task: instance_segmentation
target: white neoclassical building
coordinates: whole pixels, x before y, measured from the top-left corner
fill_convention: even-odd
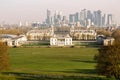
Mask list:
[[[1,36],[0,34],[0,39],[1,37],[0,41],[5,42],[7,46],[12,47],[17,46],[15,47],[20,46],[23,44],[27,41],[27,39],[25,35],[19,35],[21,36],[7,34],[2,34]]]
[[[18,36],[11,39],[7,41],[7,45],[11,47],[14,47],[17,46],[15,47],[20,46],[23,44],[27,41],[27,39],[25,35],[20,35],[22,36]]]
[[[69,46],[73,45],[72,42],[72,38],[68,35],[54,35],[54,36],[50,38],[50,45],[53,46]]]
[[[26,35],[28,40],[35,40],[33,41],[40,40],[49,40],[52,35],[53,37],[54,33],[54,28],[52,27],[49,28],[36,30],[32,30],[28,32],[27,33]]]
[[[81,40],[96,40],[96,38],[97,34],[95,30],[89,30],[85,29],[85,31],[83,28],[83,30],[78,27],[72,27],[70,30],[70,35],[74,38]]]

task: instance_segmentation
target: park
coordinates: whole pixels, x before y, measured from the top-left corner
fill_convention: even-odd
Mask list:
[[[31,47],[33,48],[9,48],[10,60],[10,70],[8,71],[4,71],[3,74],[12,75],[19,77],[21,80],[25,79],[32,80],[62,80],[80,80],[78,79],[87,80],[103,80],[105,79],[102,79],[106,77],[97,75],[95,68],[96,64],[96,63],[94,60],[94,55],[98,53],[98,48],[91,47],[71,48],[69,47],[65,48],[61,47],[57,48],[49,48],[45,47],[41,48],[35,48]]]

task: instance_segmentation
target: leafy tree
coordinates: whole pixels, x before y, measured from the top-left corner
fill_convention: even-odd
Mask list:
[[[6,44],[2,42],[0,42],[0,71],[3,70],[7,70],[9,67],[9,55],[7,49],[8,51],[8,48]]]
[[[115,40],[119,40],[120,42],[120,30],[117,30],[112,33],[112,37],[116,38],[115,39]]]
[[[109,31],[107,31],[103,29],[104,30],[98,30],[97,33],[99,35],[104,35],[110,37],[111,36],[111,32]]]
[[[111,78],[109,77],[114,77],[118,79],[120,79],[120,69],[119,65],[120,57],[120,44],[117,40],[114,45],[104,46],[97,50],[100,52],[96,55],[95,54],[95,59],[97,62],[96,71],[97,69],[98,74],[105,75],[105,76]]]

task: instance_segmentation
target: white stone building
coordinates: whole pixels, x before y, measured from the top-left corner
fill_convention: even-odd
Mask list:
[[[12,39],[12,38],[17,37],[16,35],[4,34],[0,34],[0,41],[5,42]]]
[[[26,35],[28,40],[34,40],[32,41],[36,40],[34,41],[39,40],[49,40],[52,35],[53,37],[54,33],[54,28],[52,27],[49,28],[36,30],[32,30],[28,32],[27,33]]]
[[[95,30],[91,30],[85,29],[86,30],[82,29],[84,30],[80,29],[80,27],[75,27],[73,26],[70,30],[70,35],[74,38],[80,40],[96,40],[96,38],[97,34]]]
[[[66,35],[62,36],[64,35],[54,35],[54,36],[50,38],[50,45],[53,46],[69,46],[74,45],[72,43],[72,39],[69,35],[65,36]]]
[[[114,38],[107,38],[103,40],[103,44],[104,46],[113,45],[113,44],[115,40]]]
[[[15,47],[20,46],[23,44],[27,41],[27,39],[25,35],[20,35],[22,36],[18,36],[11,39],[7,41],[7,45],[12,47],[17,46]]]
[[[17,36],[15,35],[14,35],[5,34],[1,35],[1,41],[6,43],[6,45],[10,46],[8,47],[12,47],[17,46],[15,47],[20,46],[26,42],[27,40],[26,36],[24,35]]]

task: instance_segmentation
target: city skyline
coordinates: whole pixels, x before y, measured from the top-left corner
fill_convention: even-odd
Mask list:
[[[110,14],[106,13],[102,13],[102,12],[101,10],[93,11],[85,9],[83,9],[79,12],[76,12],[68,15],[70,16],[67,18],[68,17],[63,14],[62,15],[62,11],[57,11],[54,13],[53,14],[54,14],[53,16],[51,11],[52,10],[47,9],[46,13],[47,12],[45,21],[42,23],[38,22],[34,22],[33,25],[35,27],[39,27],[40,25],[45,26],[52,26],[50,25],[57,26],[81,26],[89,28],[89,27],[93,26],[100,27],[115,26],[116,24],[115,20],[114,19],[113,14],[109,13]]]
[[[76,12],[80,12],[81,10],[85,8],[85,9],[94,11],[95,10],[100,10],[104,12],[102,13],[111,13],[116,16],[116,21],[120,21],[119,16],[120,18],[120,11],[117,9],[120,7],[119,3],[120,1],[118,0],[89,0],[91,1],[87,0],[76,0],[78,1],[73,0],[67,1],[69,0],[63,1],[65,0],[48,0],[50,1],[46,0],[42,1],[38,0],[0,0],[0,23],[4,23],[2,22],[13,24],[21,22],[19,21],[23,22],[28,21],[28,22],[39,21],[41,22],[45,20],[46,16],[46,10],[49,9],[50,9],[52,13],[55,13],[55,10],[62,11],[63,13],[63,15],[68,16],[68,15]]]

